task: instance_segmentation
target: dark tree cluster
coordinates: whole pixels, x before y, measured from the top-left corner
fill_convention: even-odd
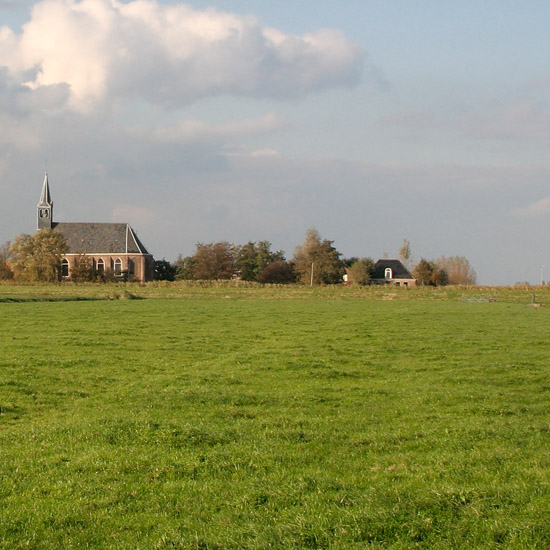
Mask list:
[[[435,262],[422,258],[420,260],[413,270],[413,275],[416,279],[418,284],[422,286],[430,285],[435,286],[442,286],[448,284],[448,275],[446,271],[438,266]]]
[[[194,255],[187,257],[178,257],[173,267],[175,280],[212,280],[235,279],[265,283],[277,283],[284,284],[294,282],[295,278],[292,264],[286,261],[282,251],[272,251],[269,241],[249,242],[243,245],[235,245],[223,241],[214,243],[197,243]]]

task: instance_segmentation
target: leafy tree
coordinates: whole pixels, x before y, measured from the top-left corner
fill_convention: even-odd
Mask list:
[[[83,254],[75,257],[70,273],[70,277],[73,282],[87,282],[96,280],[96,275],[91,258]]]
[[[437,266],[447,272],[448,276],[448,284],[457,285],[476,285],[476,274],[469,262],[464,256],[453,256],[449,257],[441,256],[436,262]]]
[[[312,279],[314,284],[331,284],[341,282],[344,271],[343,263],[340,259],[340,254],[333,246],[333,241],[322,239],[315,228],[311,228],[307,230],[305,239],[303,243],[296,247],[294,259],[295,269],[299,282],[308,285]]]
[[[446,270],[439,268],[436,263],[431,283],[435,286],[444,286],[449,284],[448,274]]]
[[[426,285],[430,284],[433,274],[435,267],[433,263],[423,258],[421,258],[417,265],[413,268],[413,275],[417,281],[421,285]]]
[[[258,243],[250,242],[241,246],[235,247],[236,265],[237,272],[242,280],[253,281],[259,280],[259,276],[270,263],[279,260],[284,260],[284,256],[283,251],[271,252],[271,243],[267,241],[259,241]]]
[[[352,266],[352,265],[360,260],[360,258],[358,257],[352,256],[354,257],[344,258],[343,257],[342,261],[344,268],[348,268]]]
[[[370,258],[364,258],[354,262],[351,267],[347,268],[348,282],[354,285],[369,285],[374,269],[374,261]]]
[[[208,280],[231,279],[235,271],[235,264],[232,244],[225,242],[210,243],[206,244],[200,243],[197,244],[195,253],[192,257],[189,268],[192,279],[199,280]]]
[[[174,264],[175,272],[174,280],[191,280],[192,278],[191,270],[194,260],[192,256],[184,257],[180,254],[176,260]]]
[[[12,256],[11,267],[16,278],[27,281],[58,281],[60,277],[60,269],[61,257],[67,250],[67,245],[61,233],[50,229],[42,229],[33,235],[19,234],[9,249]]]
[[[398,253],[398,257],[401,262],[407,269],[411,269],[412,261],[412,255],[409,241],[407,239],[403,239],[402,245]]]
[[[281,259],[270,262],[258,276],[258,282],[265,284],[288,284],[296,282],[296,275],[292,264],[282,259]]]
[[[427,285],[440,286],[448,284],[448,277],[447,272],[443,269],[439,268],[435,262],[422,258],[413,270],[413,274],[417,281],[421,285]]]
[[[154,268],[155,274],[155,279],[158,280],[174,281],[176,274],[177,268],[177,264],[172,264],[163,258],[162,260],[156,260]]]
[[[10,266],[10,245],[9,241],[8,241],[0,245],[0,280],[7,280],[13,278],[13,272]]]

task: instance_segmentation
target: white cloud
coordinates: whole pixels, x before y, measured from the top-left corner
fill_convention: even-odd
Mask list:
[[[550,196],[547,196],[523,208],[518,208],[513,212],[518,216],[532,218],[548,215],[550,214]]]
[[[134,134],[142,137],[146,137],[160,143],[185,143],[207,141],[264,134],[281,128],[285,125],[275,113],[269,113],[262,117],[246,119],[222,125],[211,125],[199,120],[182,120],[171,126],[165,126],[151,130],[147,128],[134,129]]]
[[[270,97],[297,97],[323,88],[354,84],[361,75],[363,55],[359,47],[353,44],[339,31],[325,29],[301,36],[287,34],[262,26],[255,17],[223,13],[212,9],[196,10],[184,4],[165,5],[153,0],[136,0],[125,3],[117,0],[44,0],[33,7],[30,19],[18,35],[6,27],[0,28],[0,66],[6,66],[14,76],[34,90],[49,86],[67,86],[70,90],[69,106],[77,110],[85,111],[101,101],[139,97],[155,104],[177,107],[207,96],[230,94]]]
[[[250,152],[250,156],[253,158],[264,157],[269,157],[278,156],[278,153],[279,154],[277,150],[266,148],[268,149],[262,149],[254,150]]]

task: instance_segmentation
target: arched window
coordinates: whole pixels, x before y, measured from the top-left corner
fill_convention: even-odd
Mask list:
[[[62,277],[69,277],[69,263],[67,259],[65,257],[61,262],[61,273]]]
[[[385,271],[385,279],[387,280],[391,280],[393,278],[392,275],[392,269],[390,268],[386,268]]]
[[[97,268],[96,268],[98,273],[104,273],[105,269],[105,263],[103,259],[101,257],[98,261],[97,259]]]
[[[122,274],[122,262],[120,258],[117,258],[114,263],[114,274],[119,276],[120,275]]]

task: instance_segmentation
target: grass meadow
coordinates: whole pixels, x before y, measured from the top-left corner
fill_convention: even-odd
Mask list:
[[[0,286],[0,548],[200,549],[539,548],[550,548],[550,290],[537,289],[534,301],[532,289],[362,289],[155,284],[128,286]]]

